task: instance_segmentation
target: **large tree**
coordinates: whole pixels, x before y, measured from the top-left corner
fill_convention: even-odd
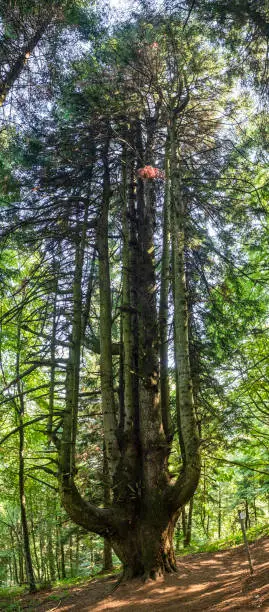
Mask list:
[[[60,264],[68,292],[67,335],[69,354],[66,369],[66,403],[63,413],[62,428],[50,426],[49,434],[59,451],[60,488],[64,507],[76,523],[107,538],[123,563],[126,576],[154,576],[176,568],[173,546],[173,530],[179,511],[192,496],[198,484],[200,471],[200,443],[195,411],[190,349],[190,306],[186,280],[187,264],[191,251],[191,191],[189,187],[190,163],[197,164],[197,172],[205,151],[210,156],[216,147],[216,134],[220,101],[213,104],[214,92],[226,88],[220,84],[218,73],[222,62],[220,55],[202,44],[198,25],[192,33],[182,29],[182,23],[162,20],[156,33],[149,22],[123,28],[116,39],[108,39],[90,60],[79,65],[75,77],[75,91],[67,86],[68,98],[58,112],[61,128],[43,142],[55,154],[45,155],[45,163],[31,199],[36,215],[31,219],[39,228],[39,240],[50,234],[50,249],[55,241],[66,255]],[[110,506],[105,508],[96,507],[81,495],[76,477],[76,442],[79,432],[83,374],[82,354],[86,348],[100,352],[100,377],[105,451],[108,460],[110,486],[113,494]],[[173,442],[177,437],[180,448],[180,468],[177,478],[169,473],[169,458]],[[98,284],[92,282],[92,266],[88,264],[96,251],[98,262]],[[169,387],[169,370],[172,366],[176,393],[175,407]],[[53,214],[49,223],[46,211],[47,205]],[[97,313],[97,324],[92,309]]]
[[[50,444],[54,443],[58,453],[58,473],[62,502],[73,522],[106,538],[123,562],[126,577],[140,575],[153,577],[176,568],[173,546],[173,530],[181,508],[192,498],[200,477],[200,431],[198,396],[200,382],[194,329],[198,321],[200,342],[206,333],[197,303],[206,299],[199,293],[204,273],[203,265],[195,267],[197,250],[204,265],[209,265],[208,230],[223,193],[218,184],[230,150],[224,119],[236,112],[236,102],[226,96],[230,76],[223,49],[208,42],[200,25],[156,15],[152,20],[139,19],[136,23],[122,26],[114,37],[105,36],[73,70],[62,82],[62,93],[49,120],[41,115],[27,136],[25,149],[28,167],[16,175],[22,186],[22,202],[9,207],[3,222],[16,230],[16,238],[37,251],[40,264],[40,290],[44,298],[40,334],[44,346],[31,359],[33,367],[48,367],[50,376],[47,429]],[[84,495],[76,463],[84,419],[90,418],[86,399],[101,392],[101,399],[107,487],[106,508],[97,506]],[[57,383],[63,382],[63,368],[65,372],[65,399],[57,390]],[[177,474],[170,460],[172,451],[179,455]],[[213,284],[219,280],[215,264],[211,262]],[[220,222],[225,223],[225,209],[219,211]]]

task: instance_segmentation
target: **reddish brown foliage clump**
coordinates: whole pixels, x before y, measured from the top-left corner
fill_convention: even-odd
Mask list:
[[[165,179],[165,175],[163,171],[153,167],[149,165],[147,165],[138,170],[138,175],[141,179],[145,180],[146,179]]]

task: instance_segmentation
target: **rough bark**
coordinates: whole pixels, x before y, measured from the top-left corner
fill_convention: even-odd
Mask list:
[[[157,505],[151,516],[143,517],[138,517],[136,524],[132,524],[132,529],[124,536],[112,540],[113,547],[123,564],[123,578],[128,579],[137,577],[141,577],[145,580],[149,578],[155,579],[161,576],[166,572],[170,573],[177,570],[176,561],[173,544],[173,536],[175,524],[178,517],[178,513],[173,514],[166,522],[163,514],[162,517],[163,521],[161,525],[159,509]]]

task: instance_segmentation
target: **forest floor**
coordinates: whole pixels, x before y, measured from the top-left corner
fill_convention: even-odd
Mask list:
[[[207,610],[213,611],[240,611],[261,609],[269,611],[269,537],[264,537],[250,545],[254,568],[254,575],[250,577],[245,551],[243,546],[214,553],[203,553],[188,555],[178,559],[178,573],[166,576],[164,580],[142,584],[138,579],[115,588],[118,577],[95,578],[89,582],[68,588],[61,588],[40,592],[33,596],[25,595],[14,599],[12,605],[10,598],[8,604],[0,600],[0,610],[9,610],[47,612],[89,612],[149,612],[179,611],[203,612]]]

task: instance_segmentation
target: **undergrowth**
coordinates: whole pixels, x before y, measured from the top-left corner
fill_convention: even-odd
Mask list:
[[[228,537],[217,540],[211,541],[193,541],[190,546],[178,551],[180,556],[192,553],[209,552],[216,552],[227,549],[232,548],[239,545],[243,543],[243,534],[239,531],[234,534]],[[269,525],[265,525],[261,526],[254,526],[247,530],[247,537],[250,544],[259,538],[265,536],[269,536]]]

